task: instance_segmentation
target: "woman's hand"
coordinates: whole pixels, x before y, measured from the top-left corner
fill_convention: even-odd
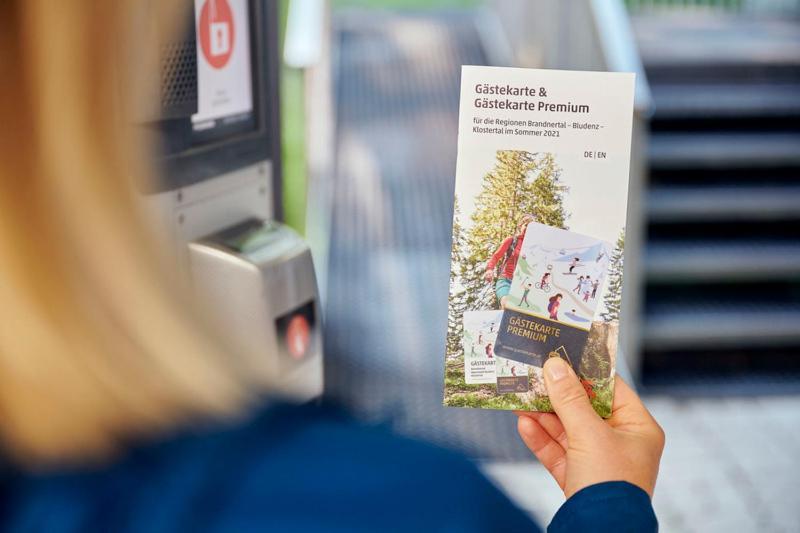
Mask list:
[[[636,394],[620,377],[616,377],[612,417],[605,421],[595,413],[580,382],[571,367],[560,358],[551,358],[545,363],[544,372],[546,387],[556,414],[546,413],[518,412],[518,431],[525,444],[548,470],[564,492],[567,498],[581,489],[594,484],[607,481],[627,481],[643,489],[652,497],[665,440],[664,432],[649,413]]]
[[[494,270],[492,269],[487,269],[485,273],[485,274],[484,278],[487,283],[492,283],[494,280],[496,275]]]

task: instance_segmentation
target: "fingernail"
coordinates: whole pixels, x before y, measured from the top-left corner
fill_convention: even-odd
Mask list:
[[[545,370],[552,381],[558,381],[568,376],[568,368],[566,362],[559,358],[553,358],[548,360],[545,366]]]

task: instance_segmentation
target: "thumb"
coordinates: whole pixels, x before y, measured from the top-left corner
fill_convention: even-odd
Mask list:
[[[596,414],[591,405],[584,389],[571,367],[562,359],[554,356],[546,361],[544,367],[545,384],[553,408],[563,425],[568,437],[577,436],[589,430],[601,422],[600,416]]]

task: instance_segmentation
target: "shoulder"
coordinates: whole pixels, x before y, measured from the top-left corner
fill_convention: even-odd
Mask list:
[[[450,530],[535,529],[534,525],[479,473],[476,467],[462,456],[428,444],[395,436],[384,427],[359,425],[338,411],[329,408],[274,406],[232,424],[184,434],[157,444],[132,449],[124,459],[102,468],[41,476],[15,484],[20,490],[16,515],[2,522],[26,525],[26,531],[64,531],[104,530],[127,531],[214,531],[359,529],[364,530]]]
[[[246,440],[246,450],[239,453],[241,463],[235,474],[228,472],[222,477],[232,480],[229,499],[225,508],[226,521],[244,526],[248,523],[291,524],[293,528],[308,530],[336,528],[375,530],[419,528],[429,530],[447,529],[482,530],[494,529],[496,516],[504,510],[509,524],[528,520],[462,456],[428,444],[395,436],[384,427],[360,425],[333,409],[306,407],[279,407],[266,412],[245,426],[235,441]],[[471,501],[479,506],[464,505]]]

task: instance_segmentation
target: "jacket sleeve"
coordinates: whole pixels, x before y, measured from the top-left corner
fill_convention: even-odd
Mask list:
[[[644,490],[630,483],[621,481],[615,481],[596,484],[585,488],[572,495],[560,508],[546,530],[551,533],[582,531],[648,532],[658,532],[658,523],[649,496]]]
[[[497,264],[506,252],[511,243],[512,238],[509,237],[504,240],[500,246],[491,257],[487,263],[486,270],[493,270]]]

